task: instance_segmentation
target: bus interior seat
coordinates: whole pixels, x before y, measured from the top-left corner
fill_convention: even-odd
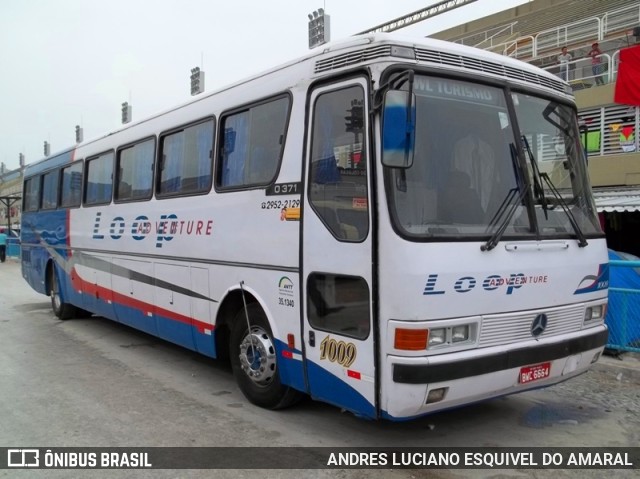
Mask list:
[[[318,215],[333,235],[340,239],[353,240],[357,240],[362,239],[363,236],[356,225],[341,221],[335,208],[327,206],[316,206],[315,207]]]
[[[368,227],[368,213],[366,209],[355,209],[339,208],[336,212],[340,225],[346,231],[345,239],[358,240],[362,239],[366,236]]]
[[[468,224],[478,224],[483,222],[484,218],[484,211],[481,206],[479,194],[471,187],[471,183],[469,175],[458,170],[450,172],[446,188],[441,192],[440,211],[440,219],[446,222]]]
[[[436,189],[432,188],[425,188],[424,181],[407,181],[406,186],[406,191],[397,190],[395,198],[398,213],[401,223],[408,226],[427,224],[434,221],[438,218],[438,193]]]

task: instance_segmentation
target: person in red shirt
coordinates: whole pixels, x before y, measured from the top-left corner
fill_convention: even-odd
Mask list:
[[[599,48],[599,44],[597,42],[592,44],[592,48],[588,55],[591,59],[592,68],[592,72],[596,82],[596,85],[604,85],[605,83],[602,77],[602,65],[600,56],[602,53]]]

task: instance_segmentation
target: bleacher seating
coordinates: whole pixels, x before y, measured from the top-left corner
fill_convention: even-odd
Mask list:
[[[515,42],[518,38],[522,43],[532,42],[534,37],[540,33],[552,29],[561,28],[579,21],[597,17],[602,21],[605,16],[622,9],[637,6],[640,10],[640,1],[636,0],[568,0],[563,2],[553,4],[544,10],[537,9],[529,13],[512,17],[508,20],[494,26],[466,32],[462,35],[448,37],[447,40],[496,51],[504,48],[511,42]],[[591,41],[607,40],[624,37],[629,27],[622,22],[610,22],[611,27],[604,32],[603,38],[594,37],[573,42],[570,34],[565,43],[569,48],[586,45]],[[535,57],[542,57],[557,53],[558,44],[537,50]],[[518,58],[529,61],[534,59],[533,55],[527,54],[528,58]],[[526,49],[520,51],[533,52],[532,48]],[[517,13],[517,7],[512,10]],[[486,38],[492,39],[489,43]],[[473,27],[473,23],[467,26]]]

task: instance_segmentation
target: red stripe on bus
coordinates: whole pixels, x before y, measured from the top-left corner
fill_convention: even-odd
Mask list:
[[[214,325],[180,314],[128,296],[83,280],[73,268],[71,273],[72,283],[75,290],[83,293],[92,295],[99,299],[106,301],[112,301],[121,305],[142,311],[144,314],[153,313],[185,324],[192,325],[201,333],[205,334],[205,329],[212,331],[215,327]]]
[[[347,375],[352,378],[354,378],[360,380],[361,378],[361,373],[357,372],[358,371],[347,370]]]

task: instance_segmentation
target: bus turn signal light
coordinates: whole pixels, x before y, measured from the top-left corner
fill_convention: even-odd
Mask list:
[[[428,334],[428,330],[424,329],[406,329],[398,328],[395,330],[394,347],[395,349],[412,351],[425,350],[427,346]]]

